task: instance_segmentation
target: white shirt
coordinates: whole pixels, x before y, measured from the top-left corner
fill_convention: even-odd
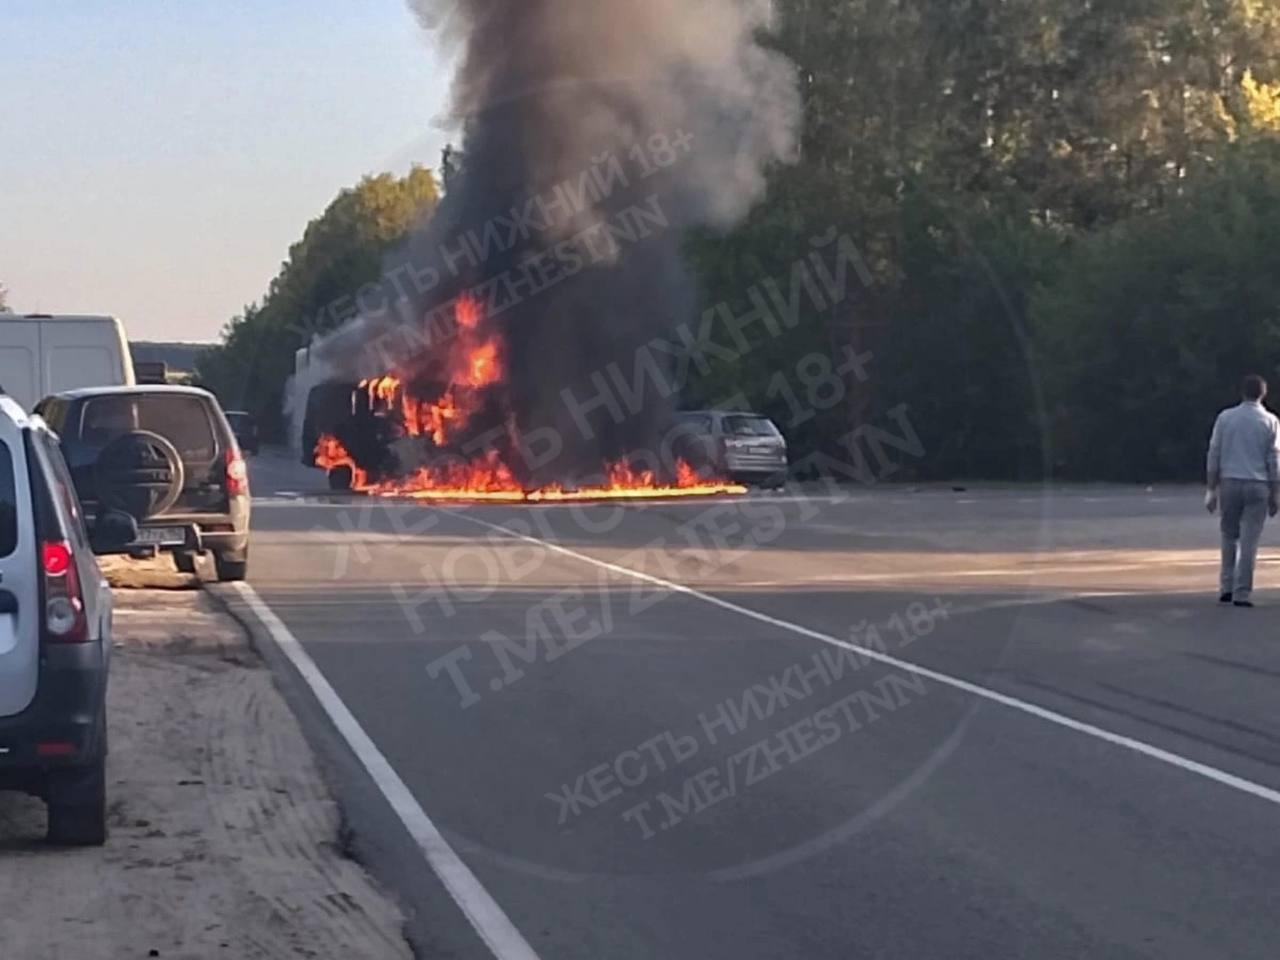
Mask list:
[[[1211,436],[1207,459],[1207,472],[1211,478],[1280,482],[1280,420],[1257,401],[1246,400],[1235,406],[1222,411],[1217,417]]]

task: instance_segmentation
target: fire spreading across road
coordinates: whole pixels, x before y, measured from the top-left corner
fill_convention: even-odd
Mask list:
[[[625,461],[606,464],[601,478],[571,487],[559,483],[531,489],[526,487],[507,463],[496,445],[471,460],[444,457],[406,472],[399,457],[390,468],[375,473],[360,464],[336,435],[322,434],[314,452],[314,464],[330,471],[345,471],[353,490],[370,494],[437,500],[483,500],[513,502],[556,502],[574,500],[704,496],[746,493],[746,487],[705,477],[683,460],[674,460],[672,480],[663,480],[654,469],[638,468]],[[432,399],[425,399],[399,378],[390,374],[360,382],[352,398],[352,424],[360,424],[360,411],[390,427],[380,432],[389,450],[399,440],[422,441],[434,450],[447,450],[467,432],[473,418],[496,402],[488,393],[503,384],[504,366],[499,339],[481,331],[481,312],[476,301],[464,297],[456,302],[458,333],[449,344],[444,363],[447,379]],[[512,449],[520,446],[512,413],[504,410],[502,419],[512,435],[505,438]]]
[[[384,262],[383,299],[364,294],[360,316],[313,347],[313,374],[295,389],[319,389],[329,400],[294,406],[327,410],[314,430],[302,429],[305,452],[356,491],[392,496],[523,501],[713,495],[746,491],[663,442],[672,429],[676,392],[641,382],[655,370],[649,345],[694,313],[696,298],[681,249],[689,228],[728,229],[743,217],[765,189],[764,167],[792,156],[799,111],[793,65],[758,42],[771,14],[765,0],[410,0],[421,21],[457,52],[452,114],[464,141],[441,202]],[[444,312],[446,336],[425,328]]]

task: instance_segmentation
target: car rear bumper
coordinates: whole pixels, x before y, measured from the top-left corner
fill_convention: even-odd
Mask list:
[[[247,531],[210,529],[191,524],[180,524],[172,521],[142,524],[140,531],[150,527],[157,528],[182,526],[185,530],[185,540],[181,543],[151,544],[141,541],[135,545],[137,550],[146,551],[155,550],[168,553],[196,553],[211,552],[229,556],[237,559],[247,552],[249,536]]]
[[[83,644],[48,645],[43,652],[35,698],[22,713],[0,719],[0,789],[34,789],[29,777],[57,768],[81,765],[98,758],[105,743],[105,731],[101,726],[108,678],[107,654],[101,640]]]
[[[139,526],[139,530],[173,528],[179,528],[183,531],[182,542],[156,544],[140,540],[126,550],[173,552],[196,552],[209,551],[236,556],[244,553],[248,546],[250,521],[249,499],[245,497],[236,499],[228,512],[170,513],[147,518]]]
[[[732,478],[773,478],[785,474],[788,468],[788,463],[785,451],[775,455],[762,455],[730,454],[724,458],[725,472]]]

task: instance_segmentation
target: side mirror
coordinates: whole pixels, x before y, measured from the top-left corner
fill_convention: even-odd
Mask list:
[[[96,555],[103,555],[121,553],[137,540],[139,530],[137,520],[129,514],[118,510],[111,510],[98,517],[93,527],[90,537],[91,548]]]

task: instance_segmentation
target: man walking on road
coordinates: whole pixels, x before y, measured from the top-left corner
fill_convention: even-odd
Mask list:
[[[1254,571],[1259,541],[1267,515],[1274,517],[1280,509],[1280,421],[1261,404],[1267,393],[1267,384],[1261,376],[1250,375],[1243,382],[1241,403],[1220,413],[1213,428],[1207,458],[1207,505],[1210,510],[1221,508],[1222,552],[1220,602],[1251,608]]]

